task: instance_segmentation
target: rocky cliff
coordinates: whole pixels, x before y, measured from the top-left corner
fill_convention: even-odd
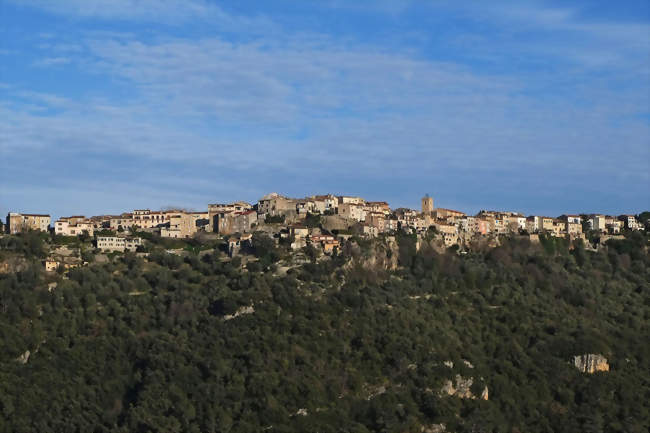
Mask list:
[[[465,378],[460,375],[456,375],[455,380],[447,380],[441,389],[441,395],[447,394],[447,395],[459,397],[459,398],[476,399],[477,397],[472,393],[471,389],[474,379],[470,377],[469,378]],[[488,400],[489,396],[489,392],[486,385],[478,398],[484,400]]]
[[[574,365],[582,372],[591,374],[600,371],[609,371],[610,367],[609,366],[608,361],[604,356],[597,354],[583,354],[585,355],[574,356],[573,361]]]

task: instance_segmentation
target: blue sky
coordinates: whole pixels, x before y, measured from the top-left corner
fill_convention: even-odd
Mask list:
[[[272,190],[295,197],[327,192],[358,195],[400,206],[418,207],[421,195],[432,194],[438,206],[474,212],[484,208],[517,210],[529,214],[557,215],[567,212],[633,213],[650,208],[650,7],[649,1],[511,1],[469,2],[425,0],[322,1],[96,0],[0,0],[0,215],[10,211],[47,212],[53,215],[117,213],[135,208],[177,206],[205,210],[207,203],[244,199],[253,202]]]

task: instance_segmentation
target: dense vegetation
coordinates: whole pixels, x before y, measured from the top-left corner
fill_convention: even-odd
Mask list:
[[[371,266],[372,244],[360,242],[360,249],[343,248],[340,255],[330,260],[310,262],[281,274],[273,263],[281,257],[262,238],[258,261],[239,269],[240,259],[229,263],[221,253],[190,253],[184,258],[155,249],[147,261],[132,254],[70,271],[66,277],[45,275],[37,259],[44,255],[41,236],[4,237],[0,246],[34,260],[25,270],[0,276],[0,431],[13,432],[140,432],[420,432],[423,426],[442,423],[453,432],[647,432],[650,426],[650,275],[646,236],[636,232],[595,252],[550,238],[536,245],[520,239],[506,240],[500,247],[463,254],[436,251],[424,245],[417,253],[414,238],[403,234],[395,251],[401,268],[393,272]],[[439,395],[442,384],[458,374],[476,379],[472,388],[477,394],[485,384],[489,389],[489,401]],[[607,356],[612,371],[588,375],[571,365],[573,355],[596,353]],[[231,317],[244,306],[253,306],[254,312]],[[28,349],[31,354],[26,364],[15,360]],[[56,279],[56,289],[47,291],[51,280]]]

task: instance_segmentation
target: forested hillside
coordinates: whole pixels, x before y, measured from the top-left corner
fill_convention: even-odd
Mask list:
[[[540,245],[517,239],[505,240],[500,247],[459,254],[453,251],[439,252],[425,245],[416,252],[414,237],[398,236],[398,270],[371,265],[369,245],[343,251],[334,258],[307,263],[283,272],[273,251],[266,251],[246,268],[216,252],[182,257],[156,250],[146,259],[129,254],[53,276],[45,275],[39,260],[43,253],[38,238],[26,236],[1,245],[25,256],[29,264],[20,271],[0,275],[0,432],[435,432],[444,428],[449,432],[647,432],[650,427],[650,262],[647,237],[638,232],[612,241],[596,252],[558,240],[542,239]],[[599,354],[608,359],[610,371],[582,373],[572,364],[574,355]],[[448,379],[454,388],[463,380],[469,388],[465,394],[450,395]]]

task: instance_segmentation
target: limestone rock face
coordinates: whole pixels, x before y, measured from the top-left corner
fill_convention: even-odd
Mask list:
[[[421,432],[424,433],[443,433],[447,432],[445,424],[431,424],[433,425],[425,426],[421,427]]]
[[[474,378],[464,378],[460,375],[456,375],[454,383],[450,380],[446,381],[441,390],[441,394],[446,394],[451,396],[455,396],[461,398],[474,399],[478,398],[471,392],[471,387],[474,381]],[[485,386],[479,398],[488,401],[489,393],[487,386]]]
[[[574,356],[573,360],[575,367],[579,369],[581,372],[586,373],[592,374],[599,371],[609,371],[609,365],[607,359],[603,356],[599,354],[583,354],[585,355]]]
[[[18,362],[21,364],[26,364],[28,361],[31,354],[32,353],[28,350],[26,350],[26,351],[17,358],[16,357],[16,362]]]
[[[240,316],[247,314],[251,314],[255,312],[254,307],[253,305],[249,306],[240,307],[234,314],[230,315],[225,315],[223,318],[224,321],[231,320]]]

